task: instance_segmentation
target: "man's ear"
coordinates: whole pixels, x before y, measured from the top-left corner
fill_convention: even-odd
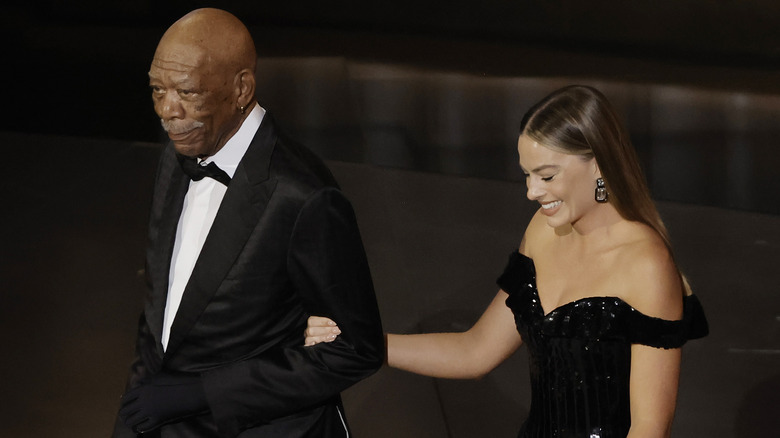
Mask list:
[[[245,107],[254,101],[255,95],[255,91],[256,85],[254,72],[249,69],[243,69],[236,76],[236,87],[238,95],[237,98],[237,105],[240,107]]]

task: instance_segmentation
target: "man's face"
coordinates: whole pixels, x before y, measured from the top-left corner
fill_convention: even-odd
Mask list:
[[[203,50],[191,45],[172,43],[161,43],[156,52],[149,73],[154,109],[173,143],[177,152],[187,156],[204,158],[215,154],[237,130],[240,120],[234,102],[232,78],[220,69]]]

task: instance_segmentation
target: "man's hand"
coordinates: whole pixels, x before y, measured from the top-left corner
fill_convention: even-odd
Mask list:
[[[129,390],[122,398],[119,414],[123,421],[137,433],[144,433],[155,429],[165,424],[208,411],[208,405],[200,377],[196,375],[173,374],[161,372],[142,381],[140,385]]]

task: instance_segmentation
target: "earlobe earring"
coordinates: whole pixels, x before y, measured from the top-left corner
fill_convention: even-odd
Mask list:
[[[605,186],[604,180],[601,178],[597,178],[596,182],[597,186],[595,190],[595,200],[599,203],[606,203],[608,199],[608,193]]]
[[[245,114],[246,108],[246,106],[240,106],[239,109],[241,113],[241,114]]]

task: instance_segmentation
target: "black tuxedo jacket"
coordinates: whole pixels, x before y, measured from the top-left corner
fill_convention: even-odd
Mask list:
[[[149,293],[140,319],[136,353],[128,383],[130,388],[147,376],[161,370],[201,375],[211,412],[161,427],[156,433],[164,437],[346,437],[339,392],[376,371],[384,360],[384,339],[370,273],[353,210],[324,163],[309,150],[283,136],[267,113],[229,186],[188,283],[171,329],[167,351],[162,351],[161,336],[170,265],[178,222],[189,181],[178,164],[172,145],[164,148],[158,170],[151,209],[146,268]],[[326,315],[338,322],[343,334],[334,342],[303,348],[303,333],[308,315]],[[115,428],[115,436],[135,436],[119,419]]]

